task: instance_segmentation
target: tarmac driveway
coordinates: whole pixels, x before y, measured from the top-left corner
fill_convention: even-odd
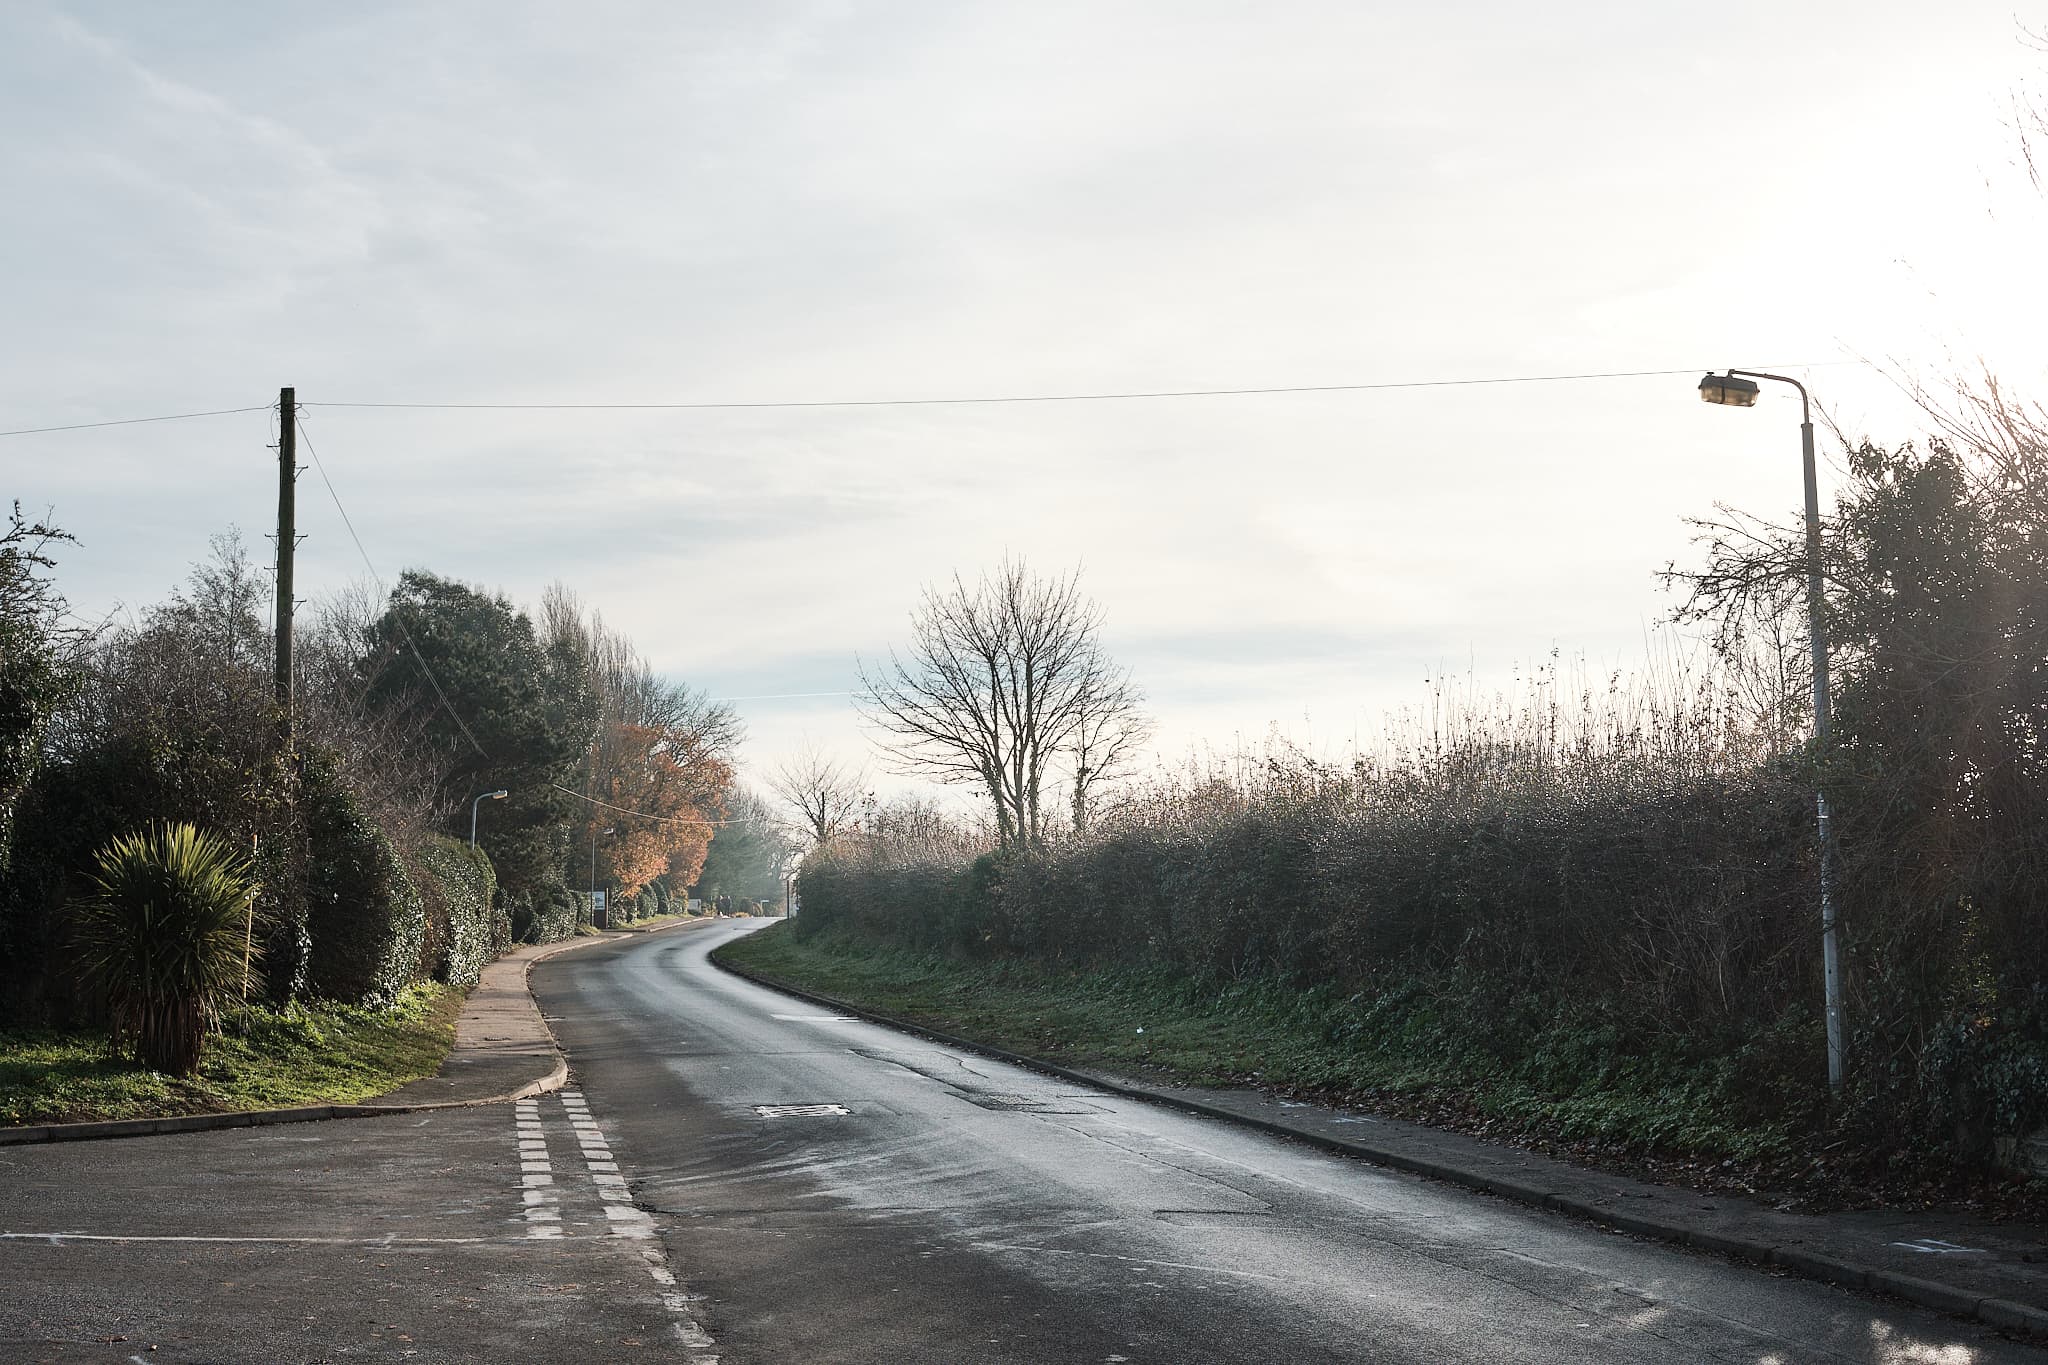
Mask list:
[[[647,1215],[632,1205],[601,1121],[574,1091],[506,1105],[140,1139],[0,1148],[0,1361],[200,1362],[451,1361],[715,1360],[716,1352],[689,1315],[689,1293],[668,1266]]]

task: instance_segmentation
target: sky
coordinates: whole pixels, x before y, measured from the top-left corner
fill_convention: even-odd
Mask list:
[[[0,6],[0,431],[246,407],[228,416],[0,437],[0,493],[73,532],[57,581],[84,620],[157,602],[231,525],[266,559],[276,500],[271,405],[285,384],[305,403],[299,595],[420,566],[534,603],[559,580],[627,632],[665,675],[736,701],[755,778],[807,741],[854,760],[873,753],[849,698],[859,666],[901,643],[923,586],[1019,556],[1048,574],[1077,568],[1157,719],[1159,762],[1281,738],[1344,753],[1447,674],[1499,688],[1554,651],[1597,672],[1636,666],[1672,602],[1657,571],[1696,557],[1687,521],[1723,504],[1778,517],[1799,508],[1797,396],[1776,385],[1747,413],[1698,401],[1700,371],[1783,367],[1847,430],[1896,444],[1924,430],[1898,386],[1993,370],[2023,396],[2044,392],[2042,199],[2020,167],[2012,101],[2048,88],[2048,54],[2006,2],[1730,4],[1043,3],[43,4]],[[1335,392],[1029,403],[637,409],[602,405],[798,403],[1421,383]]]

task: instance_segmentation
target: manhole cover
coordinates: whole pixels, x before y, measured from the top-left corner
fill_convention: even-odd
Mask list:
[[[850,1108],[834,1103],[821,1103],[817,1104],[754,1105],[757,1115],[765,1119],[780,1118],[838,1116],[850,1115]]]

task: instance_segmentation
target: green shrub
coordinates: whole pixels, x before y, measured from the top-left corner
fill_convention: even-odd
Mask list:
[[[463,841],[441,836],[430,836],[417,853],[417,883],[426,906],[427,932],[422,968],[431,978],[463,989],[475,984],[483,967],[510,947],[511,927],[503,910],[497,907],[496,875],[486,854]]]
[[[580,922],[588,919],[588,894],[571,892],[567,887],[558,882],[520,888],[505,895],[505,904],[513,942],[530,944],[554,942],[574,936]]]
[[[198,1066],[206,1030],[225,998],[243,988],[251,950],[248,930],[255,885],[247,860],[226,842],[189,824],[169,824],[115,839],[98,854],[91,895],[79,903],[75,942],[88,975],[106,994],[118,1036],[132,1041],[138,1062],[173,1075],[190,1075]]]
[[[319,996],[349,1004],[387,1005],[419,977],[425,937],[425,913],[420,894],[385,833],[370,820],[329,763],[313,755],[306,764],[299,800],[310,848],[306,888],[307,920],[311,941],[307,978],[308,989]]]

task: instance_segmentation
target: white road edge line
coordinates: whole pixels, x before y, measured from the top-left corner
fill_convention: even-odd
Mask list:
[[[695,1297],[683,1291],[674,1272],[669,1268],[651,1216],[631,1202],[630,1190],[610,1147],[580,1092],[564,1092],[558,1097],[578,1142],[587,1180],[600,1198],[612,1236],[639,1242],[639,1251],[664,1307],[673,1316],[672,1329],[679,1344],[687,1350],[693,1365],[718,1365],[717,1343],[689,1307]]]

